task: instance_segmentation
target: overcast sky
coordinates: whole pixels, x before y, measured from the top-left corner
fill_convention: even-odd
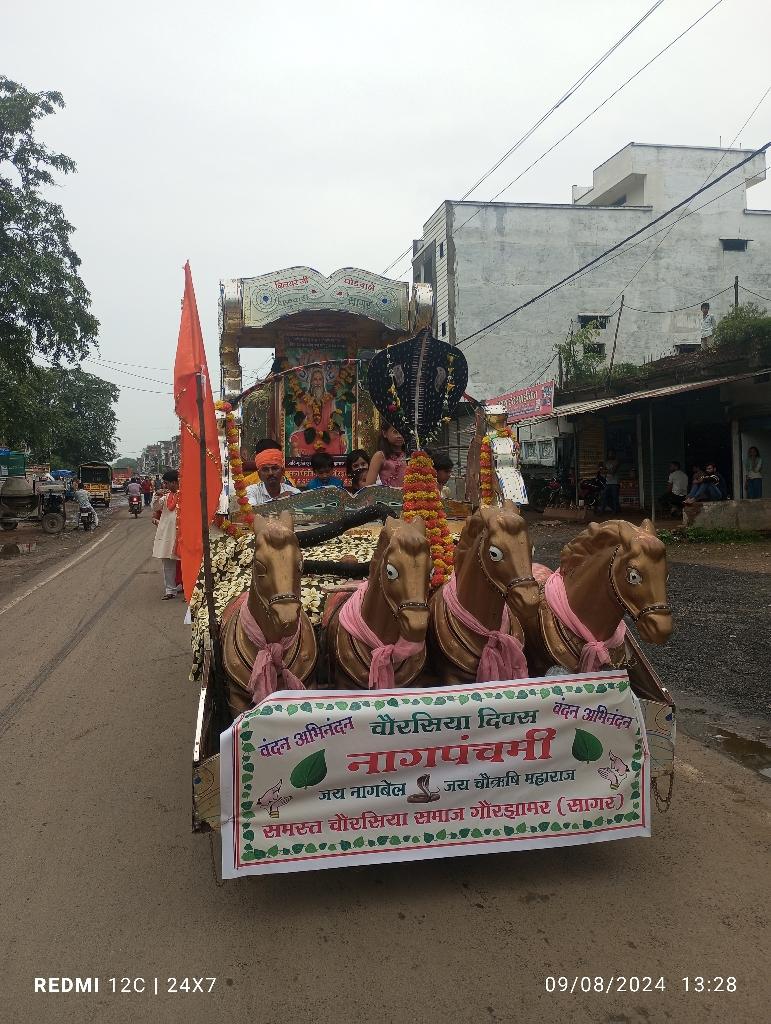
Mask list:
[[[117,5],[93,0],[37,0],[3,10],[0,72],[34,90],[61,90],[68,108],[41,123],[44,140],[76,159],[79,173],[65,180],[58,196],[77,231],[73,240],[101,327],[99,358],[131,364],[122,368],[151,382],[88,362],[83,367],[124,386],[119,403],[119,452],[131,454],[178,431],[171,396],[127,389],[167,390],[176,346],[185,259],[191,262],[210,368],[218,378],[217,299],[220,278],[250,276],[302,263],[327,274],[344,265],[380,272],[421,233],[422,224],[444,199],[458,198],[651,5],[654,0],[549,0],[536,4],[498,0],[391,0],[387,3],[165,0]],[[512,201],[570,202],[572,184],[591,184],[593,168],[630,141],[707,146],[730,143],[769,84],[767,3],[757,0],[727,0],[501,198]],[[472,196],[488,199],[715,1],[667,0],[576,94]],[[752,149],[771,138],[771,95],[736,142]],[[750,191],[750,206],[771,208],[771,181]],[[269,353],[247,353],[244,367],[258,370]]]

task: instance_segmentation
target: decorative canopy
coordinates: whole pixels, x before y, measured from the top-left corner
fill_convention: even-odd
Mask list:
[[[412,339],[395,344],[377,353],[369,365],[367,386],[375,406],[386,421],[398,429],[405,439],[407,449],[411,451],[423,447],[433,439],[443,418],[451,414],[464,394],[468,379],[468,366],[464,355],[460,350],[433,337],[429,329],[425,329]]]

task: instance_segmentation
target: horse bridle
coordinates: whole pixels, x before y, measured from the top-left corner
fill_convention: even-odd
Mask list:
[[[636,623],[645,615],[657,612],[663,612],[671,614],[671,607],[666,603],[649,604],[636,613],[631,609],[619,592],[614,576],[614,565],[616,557],[622,545],[618,545],[615,549],[611,558],[608,569],[608,574],[612,590],[615,598],[621,607],[623,612],[627,614],[631,617],[632,621]]]
[[[482,542],[487,534],[483,532],[477,545],[477,557],[483,572],[484,577],[489,585],[500,595],[507,599],[510,590],[518,586],[529,583],[536,583],[535,577],[531,574],[526,576],[516,577],[510,581],[503,587],[497,583],[490,575],[485,565],[482,555]]]

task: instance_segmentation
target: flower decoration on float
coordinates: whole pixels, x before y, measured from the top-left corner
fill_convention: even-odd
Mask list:
[[[429,541],[433,567],[430,586],[435,589],[445,583],[452,571],[454,559],[454,545],[438,487],[436,472],[431,457],[424,451],[420,450],[412,453],[406,469],[403,491],[402,518],[408,522],[419,516],[425,520],[427,537]]]
[[[224,413],[225,436],[228,453],[228,458],[240,515],[241,523],[235,523],[227,516],[219,517],[219,527],[226,533],[235,538],[242,536],[247,530],[253,528],[254,516],[250,509],[244,480],[243,465],[240,452],[240,435],[238,426],[231,404],[220,401],[215,403],[215,410]]]

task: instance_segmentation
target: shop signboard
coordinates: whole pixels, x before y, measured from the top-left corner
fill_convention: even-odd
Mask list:
[[[506,408],[508,423],[516,423],[533,417],[549,416],[553,411],[554,405],[555,381],[537,383],[530,387],[509,392],[488,400],[485,405],[501,404]]]

